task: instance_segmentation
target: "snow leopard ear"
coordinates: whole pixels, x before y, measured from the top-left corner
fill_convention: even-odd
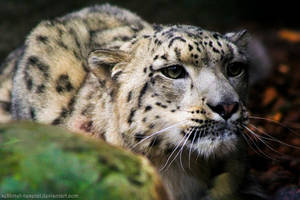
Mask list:
[[[247,30],[242,30],[242,31],[226,33],[225,36],[226,38],[238,46],[238,47],[246,49],[248,45],[250,39],[250,35]]]
[[[88,62],[89,68],[93,74],[97,77],[102,80],[106,80],[109,76],[110,77],[114,80],[121,72],[122,68],[125,64],[129,62],[130,57],[128,53],[127,52],[115,49],[98,49],[89,53],[88,58]]]
[[[245,52],[248,59],[249,65],[248,72],[249,70],[249,82],[251,85],[256,82],[267,77],[270,73],[272,65],[271,61],[266,49],[260,40],[259,40],[255,37],[251,37],[247,30],[243,30],[238,32],[233,32],[225,34],[226,38],[231,41],[235,44]]]

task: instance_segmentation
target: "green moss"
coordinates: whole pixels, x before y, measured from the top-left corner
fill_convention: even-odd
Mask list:
[[[123,149],[111,146],[100,140],[91,139],[78,134],[70,133],[63,129],[56,127],[48,126],[26,122],[6,125],[0,125],[0,189],[0,193],[12,193],[17,194],[21,193],[34,194],[78,194],[80,198],[85,199],[156,199],[158,196],[155,191],[159,180],[152,167],[148,165],[144,158],[135,155]]]

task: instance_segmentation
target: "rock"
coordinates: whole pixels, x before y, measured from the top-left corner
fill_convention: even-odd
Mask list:
[[[34,198],[53,199],[54,197],[61,198],[70,198],[112,200],[116,199],[121,200],[137,199],[150,200],[163,200],[168,199],[167,194],[156,172],[146,159],[141,156],[136,155],[126,150],[112,146],[98,139],[90,138],[83,135],[71,133],[61,128],[57,127],[43,125],[27,122],[21,122],[4,125],[0,125],[0,193],[0,199],[9,197],[4,195],[15,195],[10,197],[15,198]]]

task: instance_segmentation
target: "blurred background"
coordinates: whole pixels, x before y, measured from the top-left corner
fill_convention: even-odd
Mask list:
[[[37,0],[0,0],[0,60],[3,60],[9,51],[21,45],[25,37],[33,27],[43,19],[50,19],[90,5],[106,3],[106,2],[126,8],[136,13],[146,20],[152,23],[171,24],[193,24],[207,29],[211,29],[222,32],[235,29],[244,28],[261,30],[260,27],[273,29],[284,28],[299,28],[299,13],[296,1],[283,1],[241,0],[228,0],[224,1],[216,0],[148,0],[144,1],[134,0],[109,0],[105,1],[101,0]]]
[[[300,200],[299,188],[300,182],[300,154],[299,150],[300,142],[300,26],[299,6],[296,1],[231,0],[222,1],[214,0],[114,0],[106,1],[92,0],[0,0],[0,63],[6,57],[9,52],[23,44],[26,34],[43,19],[51,19],[90,5],[108,3],[129,9],[137,14],[150,23],[165,24],[189,24],[223,33],[234,30],[246,29],[263,43],[266,48],[272,62],[272,69],[268,77],[252,86],[250,90],[249,106],[252,115],[264,119],[254,119],[250,121],[255,127],[248,127],[260,136],[269,137],[268,143],[269,147],[254,138],[255,145],[252,143],[249,149],[251,173],[256,174],[266,190],[271,194],[282,195],[279,199]],[[275,138],[281,142],[271,141],[269,136]],[[283,145],[283,142],[293,146]]]

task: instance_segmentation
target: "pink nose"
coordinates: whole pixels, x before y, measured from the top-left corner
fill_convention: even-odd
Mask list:
[[[218,113],[222,118],[226,120],[230,118],[234,113],[238,111],[239,105],[237,102],[227,103],[223,102],[215,106],[210,104],[207,104],[213,112]]]

